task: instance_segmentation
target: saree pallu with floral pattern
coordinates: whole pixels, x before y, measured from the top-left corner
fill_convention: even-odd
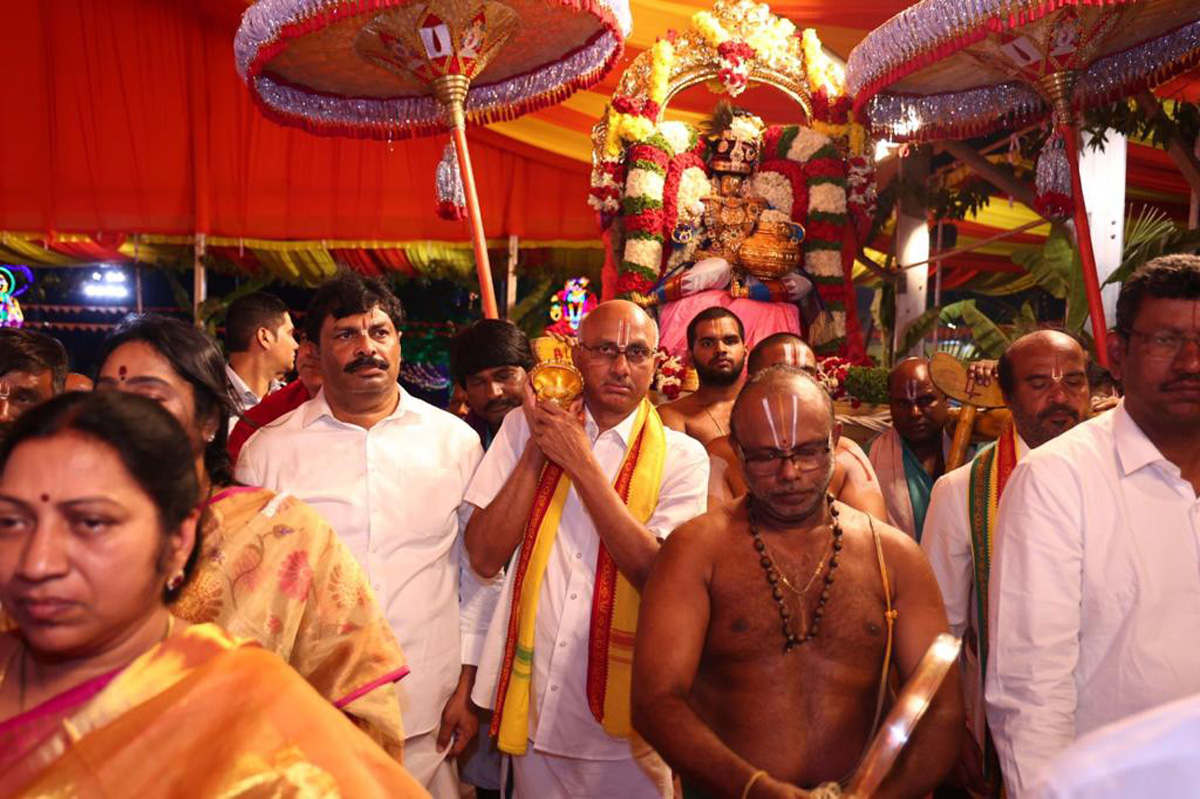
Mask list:
[[[393,683],[407,673],[404,657],[357,561],[320,515],[300,499],[259,488],[236,487],[223,490],[210,499],[196,574],[172,609],[176,616],[195,624],[216,623],[234,636],[251,639],[283,658],[320,694],[348,714],[357,725],[399,761],[404,735]]]
[[[252,643],[236,640],[214,625],[199,625],[172,636],[118,672],[99,677],[0,725],[0,797],[108,797],[113,796],[215,798],[309,796],[334,797],[427,797],[427,793],[400,766],[276,656]]]
[[[545,573],[571,483],[561,467],[551,462],[542,469],[517,563],[506,644],[491,729],[502,752],[519,755],[526,752],[531,695],[536,615],[542,577]],[[638,591],[618,569],[602,540],[599,545],[591,617],[587,679],[587,695],[591,713],[610,735],[629,738],[633,735],[630,700],[633,649],[640,598]],[[635,519],[644,524],[650,519],[658,503],[666,448],[663,425],[654,407],[644,399],[637,411],[626,455],[613,486]]]

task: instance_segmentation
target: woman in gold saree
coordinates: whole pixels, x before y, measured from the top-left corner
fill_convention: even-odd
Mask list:
[[[375,797],[426,796],[401,767],[274,654],[209,624],[192,626],[171,616],[167,605],[183,592],[196,565],[200,486],[190,459],[177,457],[188,445],[179,423],[152,401],[103,392],[62,395],[23,415],[0,449],[0,601],[17,628],[0,636],[0,797],[68,796],[229,797],[297,795]]]
[[[212,340],[193,325],[153,315],[130,318],[108,335],[101,349],[97,389],[136,393],[158,402],[180,421],[188,435],[190,452],[208,505],[196,575],[172,609],[177,617],[195,623],[215,622],[234,636],[253,639],[285,660],[318,691],[399,760],[404,735],[393,683],[407,672],[400,650],[356,560],[320,515],[298,499],[260,488],[234,485],[226,444],[229,414],[234,410],[226,382],[224,361]]]

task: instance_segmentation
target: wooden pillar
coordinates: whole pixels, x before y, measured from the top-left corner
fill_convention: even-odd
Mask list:
[[[204,327],[200,315],[200,306],[207,298],[206,272],[203,260],[206,247],[206,236],[202,233],[196,233],[193,254],[193,313],[194,321],[197,326]]]
[[[927,261],[930,255],[930,232],[927,218],[928,209],[924,201],[916,196],[917,192],[905,192],[897,206],[895,251],[898,265],[901,269],[907,264],[925,264],[904,270],[896,285],[896,307],[893,345],[898,348],[909,325],[926,311],[929,267]],[[928,148],[920,148],[899,162],[899,178],[913,187],[926,187],[930,173],[930,156]],[[910,354],[897,349],[894,356],[897,361]]]
[[[517,277],[516,270],[519,260],[519,237],[511,234],[508,239],[508,255],[505,284],[505,304],[502,316],[508,320],[511,309],[517,304]]]

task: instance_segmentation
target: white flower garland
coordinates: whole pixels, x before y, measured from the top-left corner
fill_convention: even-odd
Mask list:
[[[652,198],[662,198],[664,189],[664,177],[656,172],[649,170],[636,168],[629,171],[626,184],[626,196],[633,198],[647,197]]]
[[[842,256],[840,252],[832,250],[814,250],[806,249],[805,260],[807,271],[815,277],[842,277]]]
[[[631,238],[626,241],[624,256],[625,260],[654,271],[657,273],[660,268],[662,245],[659,241],[647,239]]]
[[[679,222],[695,223],[702,216],[704,209],[703,199],[711,195],[712,191],[712,184],[702,168],[693,166],[685,169],[680,176],[677,203]]]
[[[827,183],[809,187],[809,210],[827,213],[844,214],[847,208],[846,203],[846,191],[841,185]]]
[[[800,127],[797,134],[792,141],[786,157],[790,160],[802,163],[806,162],[821,148],[833,142],[828,136],[804,127]]]
[[[685,123],[678,121],[667,121],[660,125],[657,132],[664,138],[671,147],[671,156],[685,152],[694,146],[696,138],[692,129]]]

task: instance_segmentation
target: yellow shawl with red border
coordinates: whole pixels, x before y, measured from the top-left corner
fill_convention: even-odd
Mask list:
[[[551,554],[571,482],[558,464],[546,463],[540,476],[517,563],[504,657],[490,734],[497,736],[500,751],[521,756],[527,749],[536,616],[541,583]],[[618,569],[605,545],[600,541],[592,606],[586,693],[592,713],[611,736],[632,737],[630,697],[633,649],[640,598],[638,591]],[[656,409],[645,398],[636,412],[626,455],[613,485],[635,519],[644,524],[650,519],[657,505],[665,457],[665,431]]]

